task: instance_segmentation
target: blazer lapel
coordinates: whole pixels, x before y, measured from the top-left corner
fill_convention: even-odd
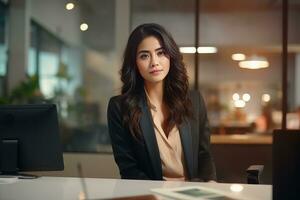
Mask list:
[[[185,157],[187,171],[188,171],[189,178],[192,178],[193,160],[192,162],[193,157],[192,144],[192,139],[190,125],[188,121],[185,121],[179,128],[181,140]]]
[[[147,106],[145,94],[144,95],[142,99],[139,104],[141,109],[142,113],[140,121],[140,125],[147,149],[154,172],[156,179],[161,180],[162,178],[162,169],[159,151],[158,145],[157,143],[153,125],[152,120],[151,114]]]

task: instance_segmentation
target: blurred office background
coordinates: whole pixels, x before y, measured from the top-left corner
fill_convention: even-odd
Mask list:
[[[15,104],[49,102],[58,104],[62,143],[64,151],[65,172],[43,173],[47,175],[78,176],[76,165],[80,161],[86,177],[99,177],[118,178],[119,174],[113,159],[107,127],[106,114],[107,104],[110,97],[119,93],[121,85],[119,78],[119,71],[125,46],[130,32],[141,23],[154,22],[165,26],[173,35],[182,52],[189,76],[191,89],[199,88],[206,101],[212,133],[211,139],[213,155],[216,162],[219,182],[246,182],[245,169],[252,164],[265,164],[263,183],[271,183],[272,168],[271,163],[272,131],[277,128],[281,128],[282,114],[282,94],[285,89],[288,95],[286,122],[288,129],[300,129],[300,0],[289,0],[288,17],[288,86],[282,89],[282,47],[283,43],[282,36],[282,0],[253,0],[245,1],[223,0],[66,0],[0,0],[0,104]]]

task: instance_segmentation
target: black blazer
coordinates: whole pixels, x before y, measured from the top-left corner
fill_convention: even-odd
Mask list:
[[[139,103],[142,113],[140,121],[140,125],[143,137],[142,141],[135,140],[128,129],[124,127],[122,121],[121,96],[112,97],[109,102],[107,114],[109,132],[111,139],[114,156],[116,162],[119,168],[121,177],[127,179],[141,179],[162,180],[162,168],[159,151],[151,118],[152,117],[147,105],[145,93]],[[185,159],[187,174],[190,181],[199,181],[216,180],[216,175],[214,163],[210,151],[210,135],[205,105],[204,101],[199,92],[194,91],[189,93],[192,103],[194,115],[194,119],[186,121],[182,125],[178,127],[180,134]]]

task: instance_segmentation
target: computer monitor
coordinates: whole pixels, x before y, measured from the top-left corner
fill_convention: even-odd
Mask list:
[[[60,142],[58,121],[56,105],[52,104],[34,104],[30,105],[1,105],[0,108],[0,174],[5,175],[17,175],[21,172],[30,171],[52,171],[63,170],[64,168],[61,143]]]
[[[289,199],[300,199],[300,189],[299,185],[300,179],[300,130],[274,130],[273,137],[273,198],[274,200]]]

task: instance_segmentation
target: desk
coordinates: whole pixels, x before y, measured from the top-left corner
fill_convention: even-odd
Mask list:
[[[249,134],[242,134],[244,135],[238,134],[233,134],[231,135],[211,135],[210,139],[212,144],[247,144],[252,145],[250,144],[267,145],[272,144],[272,139],[273,141],[272,135],[267,135]]]
[[[26,200],[71,200],[79,199],[83,192],[82,182],[81,178],[46,177],[40,177],[39,179],[27,180],[14,179],[9,182],[0,178],[0,200],[15,200],[19,199]],[[152,188],[167,187],[192,186],[197,185],[229,192],[231,184],[211,183],[180,182],[130,180],[110,179],[105,179],[85,178],[84,180],[87,190],[88,197],[92,199],[95,198],[100,198],[104,199],[106,198],[127,196],[147,194],[151,194],[152,193],[148,190]],[[251,185],[241,184],[244,188],[241,192],[237,193],[231,192],[236,198],[249,199],[253,200],[258,199],[267,200],[271,200],[272,186],[268,185]]]

